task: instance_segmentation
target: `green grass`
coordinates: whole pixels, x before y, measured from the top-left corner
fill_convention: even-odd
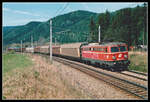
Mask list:
[[[134,70],[144,72],[148,72],[148,62],[147,55],[137,54],[131,54],[129,55],[129,59],[131,62],[129,68],[130,70]]]
[[[2,99],[6,99],[6,97],[4,96],[2,96]]]
[[[1,55],[3,56],[2,59],[2,65],[3,71],[2,69],[3,73],[4,74],[10,72],[14,69],[18,68],[21,69],[25,68],[33,64],[29,57],[28,57],[25,55],[13,53],[14,54],[10,53],[5,54]]]

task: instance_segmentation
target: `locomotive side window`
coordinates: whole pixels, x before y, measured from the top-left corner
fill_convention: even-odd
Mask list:
[[[111,47],[111,52],[119,52],[119,48],[117,47]]]
[[[83,48],[84,51],[88,51],[90,49],[88,48]]]
[[[93,51],[93,48],[89,48],[88,52],[89,51]]]
[[[96,51],[96,48],[93,48],[93,51]]]
[[[126,51],[127,51],[127,50],[125,46],[120,46],[120,50],[121,52]]]
[[[93,51],[98,51],[98,48],[93,48]]]
[[[106,47],[105,52],[107,52],[107,48]]]
[[[85,48],[82,50],[86,51],[90,51],[92,49],[90,48]]]
[[[99,48],[96,50],[101,51],[101,48]]]

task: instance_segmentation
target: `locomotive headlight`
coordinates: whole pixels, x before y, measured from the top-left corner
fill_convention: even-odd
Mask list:
[[[109,55],[106,56],[108,60],[109,56]]]
[[[121,54],[120,53],[118,57],[121,57],[123,55]]]
[[[127,55],[124,55],[124,58],[127,58]]]
[[[115,60],[117,58],[115,56],[111,56],[113,57],[111,58]]]

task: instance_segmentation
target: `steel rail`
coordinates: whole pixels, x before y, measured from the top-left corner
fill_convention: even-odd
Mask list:
[[[147,79],[138,77],[133,75],[128,74],[120,72],[117,72],[117,73],[129,76],[135,78],[145,81],[149,81]]]
[[[136,73],[137,74],[141,75],[148,76],[148,74],[136,71],[132,70],[128,70],[128,72]]]

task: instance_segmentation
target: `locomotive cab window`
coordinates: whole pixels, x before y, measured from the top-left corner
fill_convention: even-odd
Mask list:
[[[127,51],[126,47],[125,46],[121,46],[119,47],[121,52],[126,51]]]
[[[93,49],[89,48],[89,52],[90,51]]]
[[[119,48],[117,47],[111,47],[111,52],[119,52]]]
[[[93,51],[97,51],[97,48],[93,48]]]
[[[105,52],[107,52],[107,48],[105,48]]]
[[[98,51],[103,51],[103,49],[102,48],[98,48]]]
[[[83,48],[84,51],[88,51],[90,49],[88,48]]]

